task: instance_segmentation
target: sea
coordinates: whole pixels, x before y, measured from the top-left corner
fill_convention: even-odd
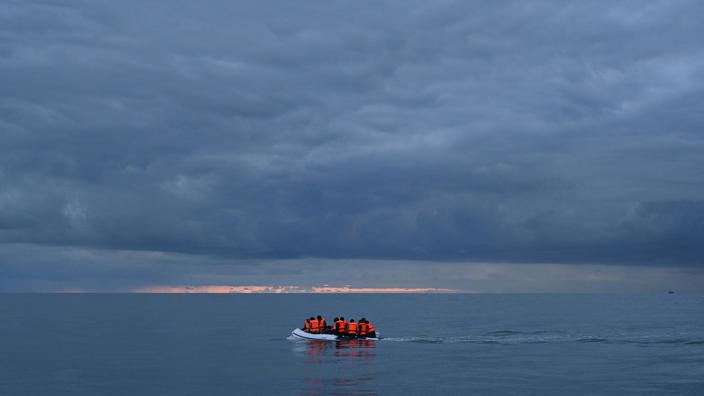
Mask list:
[[[255,295],[129,294],[0,294],[0,395],[435,395],[704,395],[704,294],[661,294],[260,294]],[[373,321],[383,340],[309,341],[292,339],[290,332],[308,317],[320,314],[330,321],[336,316]]]

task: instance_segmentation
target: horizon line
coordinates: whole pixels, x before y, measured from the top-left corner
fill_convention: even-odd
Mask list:
[[[348,285],[342,286],[332,286],[328,285],[318,286],[267,285],[155,285],[149,286],[117,290],[104,290],[88,288],[69,288],[49,291],[45,293],[104,293],[127,294],[450,294],[471,293],[473,292],[458,289],[442,288],[407,287],[353,287]]]

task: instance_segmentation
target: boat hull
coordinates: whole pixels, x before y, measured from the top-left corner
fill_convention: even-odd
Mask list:
[[[344,340],[349,340],[350,338],[342,336],[337,336],[333,334],[316,334],[308,333],[302,330],[297,328],[292,331],[292,336],[302,339],[315,340],[331,341]],[[372,340],[379,340],[378,336],[377,338],[361,338],[359,339]]]

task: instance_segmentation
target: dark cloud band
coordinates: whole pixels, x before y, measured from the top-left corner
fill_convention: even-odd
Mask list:
[[[701,132],[704,97],[701,4],[692,0],[633,6],[630,2],[569,4],[554,2],[449,3],[438,5],[386,2],[363,5],[320,2],[272,7],[243,2],[211,2],[209,8],[178,2],[4,2],[0,15],[0,242],[202,254],[228,258],[291,258],[304,257],[578,263],[587,262],[698,266],[704,253],[704,154]]]

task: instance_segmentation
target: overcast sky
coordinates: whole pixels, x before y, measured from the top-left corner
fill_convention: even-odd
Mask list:
[[[661,284],[704,292],[704,23],[703,1],[441,1],[298,2],[226,1],[4,1],[0,2],[0,290],[125,289],[154,285],[257,284],[448,287],[469,291],[610,291],[631,283],[627,290],[655,290]],[[602,281],[605,271],[622,281]]]

